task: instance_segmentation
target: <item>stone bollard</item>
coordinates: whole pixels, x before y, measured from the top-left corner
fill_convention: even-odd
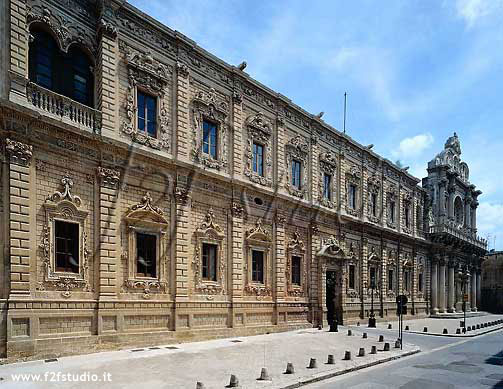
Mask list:
[[[383,351],[390,351],[390,345],[387,341],[384,345],[384,347]]]
[[[476,327],[476,329],[480,329],[480,324],[477,324]]]
[[[378,342],[384,342],[384,337],[385,336],[381,335],[380,334]]]
[[[294,374],[295,372],[294,368],[293,363],[289,362],[288,361],[286,369],[285,374]]]
[[[377,346],[373,345],[371,348],[371,350],[370,354],[377,354]]]
[[[364,332],[362,336],[363,339],[367,339],[367,337],[368,337],[366,332]]]
[[[357,322],[357,326],[360,326],[360,322]]]
[[[261,370],[261,373],[259,378],[258,379],[258,380],[263,381],[269,381],[271,380],[271,376],[270,378],[267,368],[263,367]]]
[[[467,329],[467,331],[471,331],[472,327],[471,329],[471,326],[468,326]]]
[[[205,389],[205,387],[204,383],[200,382],[197,382],[196,385],[196,389]]]
[[[332,354],[328,355],[327,365],[328,364],[335,364],[335,362],[334,355],[330,355]]]
[[[344,360],[351,360],[351,352],[349,351],[345,351]]]
[[[348,329],[347,334],[348,336],[352,336],[352,330]]]
[[[444,334],[448,334],[448,330],[445,328],[444,328],[442,333]]]
[[[392,324],[388,324],[388,329],[392,329]]]
[[[239,380],[236,375],[232,374],[231,375],[229,385],[227,387],[231,388],[235,387],[239,387]]]
[[[399,340],[398,338],[395,342],[395,348],[400,348],[401,344],[400,338]]]
[[[428,332],[428,328],[426,327],[424,327],[423,330],[423,332],[426,332],[424,333]]]
[[[459,334],[457,335],[461,334],[461,329],[459,328],[456,329],[456,334]]]
[[[362,346],[362,348],[359,348],[358,358],[359,357],[364,357],[365,355],[365,350]]]
[[[322,326],[320,325],[319,324],[317,328],[319,329],[317,330],[322,330]]]
[[[405,327],[405,331],[409,331],[409,327],[408,325]]]
[[[308,368],[312,369],[317,368],[317,362],[315,358],[311,358],[309,364]]]

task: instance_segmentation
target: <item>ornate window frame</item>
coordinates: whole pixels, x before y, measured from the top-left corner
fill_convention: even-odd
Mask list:
[[[345,187],[346,187],[345,194],[345,204],[346,212],[350,215],[357,217],[359,217],[361,212],[360,195],[360,191],[362,190],[361,185],[361,173],[355,166],[351,166],[350,171],[346,172]],[[355,207],[354,209],[350,207],[349,202],[350,190],[349,192],[350,185],[355,185],[356,189],[355,198]]]
[[[245,161],[244,174],[250,181],[263,186],[272,187],[272,171],[273,165],[272,158],[273,146],[272,141],[273,125],[271,121],[265,117],[262,111],[247,117],[245,124],[247,135],[247,146],[245,152]],[[253,143],[255,142],[264,146],[264,175],[262,176],[253,171]]]
[[[166,273],[167,269],[169,269],[167,243],[168,237],[169,223],[164,214],[163,210],[152,204],[152,198],[149,192],[146,192],[139,203],[132,206],[125,214],[124,219],[127,247],[127,251],[123,252],[123,258],[127,263],[127,277],[124,282],[123,289],[125,292],[129,289],[143,289],[143,299],[149,299],[152,292],[162,293],[167,291],[168,283]],[[136,274],[137,267],[136,258],[136,232],[151,234],[157,236],[156,265],[156,277],[141,277]]]
[[[387,289],[386,293],[388,298],[394,298],[397,294],[397,284],[399,273],[397,272],[396,265],[396,252],[393,248],[388,251],[387,260],[386,272],[387,271],[386,277],[388,277],[389,271],[390,269],[393,270],[393,284],[391,290],[389,287],[388,278],[387,281]]]
[[[71,193],[74,183],[70,177],[66,175],[60,180],[64,190],[58,191],[47,197],[43,206],[45,213],[45,221],[42,234],[42,241],[40,245],[42,256],[42,261],[44,268],[44,279],[39,285],[39,290],[45,290],[47,286],[56,290],[62,290],[61,295],[66,298],[70,297],[73,289],[84,291],[92,291],[88,272],[89,268],[89,252],[87,245],[86,221],[88,214],[87,210],[82,209],[82,201],[80,197]],[[56,271],[55,254],[55,221],[71,222],[79,225],[79,272],[77,273]]]
[[[397,229],[397,215],[396,213],[400,210],[397,206],[398,195],[398,191],[395,185],[391,184],[388,190],[386,198],[386,223],[389,228]],[[391,219],[391,202],[395,202],[394,213],[394,220]]]
[[[215,221],[215,217],[213,209],[209,208],[203,221],[195,231],[195,236],[196,242],[193,261],[194,277],[194,288],[197,293],[207,295],[210,300],[212,295],[221,294],[225,294],[225,283],[226,263],[224,254],[223,243],[225,236],[224,230]],[[202,261],[203,243],[213,244],[217,246],[217,281],[208,280],[204,280],[202,276]]]
[[[376,284],[376,290],[379,291],[382,280],[382,265],[381,267],[382,262],[379,256],[376,251],[376,247],[374,245],[370,245],[370,251],[367,257],[367,280],[368,284],[366,290],[367,295],[371,294],[370,277],[370,269],[374,267],[376,274],[375,278]]]
[[[336,181],[337,161],[336,157],[333,153],[329,152],[321,152],[319,159],[319,185],[318,183],[319,201],[320,205],[324,206],[328,208],[334,208],[336,204],[334,195],[336,192]],[[326,173],[332,175],[331,186],[331,199],[324,198],[324,174]]]
[[[402,196],[402,216],[401,214],[402,222],[402,232],[409,234],[411,235],[414,223],[413,201],[413,197],[411,193],[407,192]],[[406,217],[409,217],[409,224],[407,227],[406,221]],[[408,209],[408,216],[406,215]]]
[[[305,254],[306,250],[305,245],[300,236],[300,235],[297,229],[288,243],[287,248],[287,262],[286,269],[287,291],[287,295],[297,297],[303,296],[306,294],[307,284],[307,269],[305,261]],[[292,283],[292,256],[297,256],[301,258],[300,268],[301,284],[299,285]]]
[[[381,208],[379,202],[379,198],[381,190],[381,181],[374,175],[369,177],[367,181],[367,219],[374,223],[379,223],[380,219]],[[375,207],[376,209],[376,215],[374,216],[372,212],[372,194],[376,195],[376,203]]]
[[[164,64],[153,58],[150,52],[145,53],[134,51],[123,43],[121,41],[119,46],[124,53],[124,60],[126,64],[128,73],[128,86],[125,106],[127,119],[122,122],[121,131],[130,137],[132,141],[159,150],[169,151],[171,141],[169,131],[169,102],[164,101],[168,86],[171,82],[173,70],[171,66]],[[137,101],[138,91],[140,91],[155,97],[157,102],[156,111],[157,115],[156,120],[156,136],[154,137],[138,130],[138,105]]]
[[[207,168],[218,170],[225,170],[228,164],[227,155],[228,139],[228,125],[229,105],[227,101],[219,97],[213,87],[209,92],[200,90],[195,95],[191,103],[192,125],[192,147],[191,154],[194,162],[202,165]],[[217,125],[217,158],[215,159],[203,153],[202,150],[203,124],[204,120],[211,121]]]
[[[246,294],[257,295],[260,300],[265,296],[271,296],[272,294],[271,257],[272,236],[270,231],[263,227],[261,218],[258,218],[254,227],[248,230],[245,235],[246,248],[245,273],[245,290]],[[262,283],[252,281],[252,250],[262,251],[264,254],[264,282]]]
[[[308,163],[309,145],[305,139],[299,135],[297,135],[290,139],[290,140],[285,146],[286,170],[286,182],[285,187],[289,194],[302,199],[306,196],[308,192],[307,183],[308,171],[307,167]],[[300,190],[292,185],[292,164],[293,160],[299,160],[301,163],[301,181]]]
[[[414,272],[414,265],[412,255],[407,252],[403,252],[403,259],[401,262],[402,284],[403,283],[402,289],[402,293],[406,295],[411,295],[413,290],[414,280],[415,275]],[[406,285],[405,278],[406,280],[406,272],[408,272],[409,284],[409,289],[406,289],[405,285]]]
[[[416,258],[416,262],[417,270],[415,277],[417,277],[417,288],[416,293],[418,298],[420,299],[424,297],[426,283],[425,276],[425,261],[424,257],[420,256]],[[422,282],[420,283],[420,275],[422,275]],[[420,284],[421,286],[422,287],[420,290]]]

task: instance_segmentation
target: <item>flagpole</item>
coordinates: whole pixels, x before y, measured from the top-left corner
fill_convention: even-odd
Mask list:
[[[343,129],[344,135],[346,132],[346,110],[347,98],[347,94],[345,91],[344,96],[344,116],[343,125]]]

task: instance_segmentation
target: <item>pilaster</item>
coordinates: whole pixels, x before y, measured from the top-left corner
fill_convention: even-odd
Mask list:
[[[243,224],[244,210],[243,205],[239,202],[233,202],[231,211],[232,219],[232,273],[231,277],[232,283],[232,301],[237,301],[241,300],[243,293],[243,248],[244,231]]]
[[[99,211],[98,215],[99,221],[99,251],[99,293],[100,299],[116,299],[118,291],[118,269],[120,263],[118,253],[118,237],[120,237],[118,211],[120,207],[119,198],[119,192],[120,172],[111,168],[97,167],[97,173],[99,184]]]
[[[233,129],[232,131],[233,143],[232,147],[233,151],[233,173],[234,177],[242,176],[244,167],[243,165],[244,149],[244,142],[243,138],[245,129],[243,128],[244,116],[243,118],[242,97],[241,92],[234,91],[233,96],[233,106],[232,104],[233,112],[232,116],[233,118]],[[268,151],[271,152],[272,150]]]
[[[26,100],[26,86],[28,71],[28,39],[29,35],[26,24],[27,14],[26,1],[20,0],[10,0],[10,7],[10,70],[11,79],[10,100],[22,102]],[[4,22],[8,23],[8,18]]]
[[[178,159],[186,161],[189,160],[190,152],[190,139],[191,135],[190,124],[190,107],[189,72],[188,65],[182,62],[177,62],[176,67],[177,71],[176,82],[176,127],[176,154]]]
[[[285,233],[285,225],[286,219],[285,215],[280,212],[276,214],[275,223],[275,254],[276,258],[275,269],[275,300],[280,301],[285,299],[286,295],[285,269],[286,265],[286,249],[287,243]]]
[[[32,205],[35,200],[31,198],[30,193],[34,193],[30,188],[32,181],[32,169],[31,162],[33,154],[33,147],[24,143],[12,140],[7,138],[5,149],[9,159],[9,211],[10,265],[10,294],[11,298],[15,296],[26,296],[30,294],[30,259],[33,252],[34,241],[33,240],[35,235],[33,215],[34,211]]]
[[[175,297],[177,301],[189,298],[188,297],[188,287],[189,257],[189,248],[190,242],[188,238],[190,231],[189,221],[190,215],[190,196],[187,188],[179,186],[177,186],[174,193],[176,206],[175,260]]]

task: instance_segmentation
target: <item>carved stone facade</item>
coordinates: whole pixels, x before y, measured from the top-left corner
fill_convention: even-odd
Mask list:
[[[395,295],[406,293],[409,297],[408,315],[424,316],[441,301],[438,290],[432,291],[432,279],[439,281],[442,265],[446,282],[454,281],[456,297],[471,276],[475,286],[485,244],[476,237],[475,214],[479,192],[468,181],[468,167],[460,161],[458,137],[453,137],[428,167],[429,176],[420,187],[418,179],[263,86],[235,67],[217,60],[181,35],[153,21],[126,2],[70,0],[60,3],[47,0],[11,0],[9,17],[0,20],[9,34],[9,48],[3,57],[11,62],[0,70],[0,131],[2,167],[0,173],[1,263],[0,314],[0,353],[11,360],[94,351],[107,347],[141,346],[211,337],[237,336],[324,325],[335,316],[343,323],[365,320],[371,310],[371,277],[375,278],[373,308],[379,320],[395,314]],[[50,32],[60,52],[81,48],[93,65],[94,104],[86,105],[37,84],[28,71],[30,35],[39,29]],[[148,133],[140,127],[139,94],[146,94],[155,102],[150,119],[155,130]],[[205,136],[205,121],[213,125],[213,140]],[[206,143],[211,143],[215,153],[203,152]],[[459,300],[444,299],[456,308]],[[49,321],[54,331],[44,332]]]

